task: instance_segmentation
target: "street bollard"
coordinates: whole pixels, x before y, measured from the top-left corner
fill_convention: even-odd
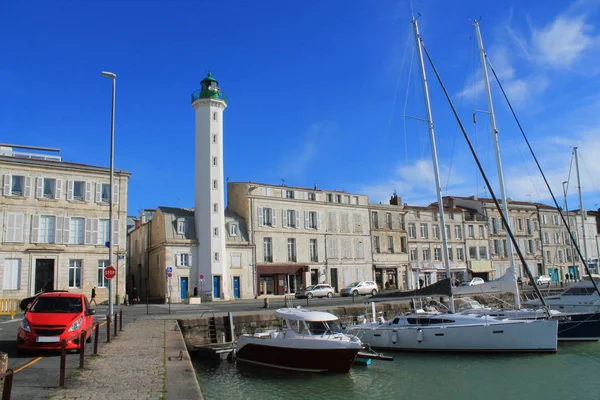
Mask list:
[[[14,372],[12,369],[8,369],[4,374],[4,382],[2,394],[2,400],[10,400],[12,388],[13,378]]]
[[[107,343],[110,343],[111,339],[110,337],[111,333],[110,327],[111,323],[111,316],[109,315],[107,315]]]
[[[65,387],[66,364],[66,342],[64,339],[61,343],[61,356],[60,361],[59,382],[59,386],[61,387]]]
[[[119,315],[120,323],[119,321],[120,329],[118,330],[122,331],[123,329],[123,311],[121,308],[120,311]]]
[[[80,335],[79,342],[80,361],[79,368],[84,368],[85,348],[85,343],[87,331],[82,331]]]
[[[118,320],[116,314],[117,313],[113,314],[114,318],[114,337],[117,337],[118,333]]]
[[[99,323],[96,323],[94,329],[95,329],[94,340],[94,348],[93,355],[97,356],[98,354],[98,350],[99,332],[100,327]]]
[[[270,299],[266,298],[264,300],[264,308],[268,309],[270,308],[269,304],[269,300]]]

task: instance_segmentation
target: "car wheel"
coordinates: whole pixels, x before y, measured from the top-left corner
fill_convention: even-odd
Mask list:
[[[328,292],[327,295],[328,298],[332,298],[333,297],[333,293],[332,292]]]
[[[307,295],[307,299],[312,299],[313,298],[313,294],[312,293],[308,293]]]
[[[359,294],[360,293],[356,290],[355,289],[352,293],[352,296],[358,296]]]
[[[91,335],[87,338],[86,339],[86,343],[91,343],[92,341],[92,335]]]
[[[375,289],[373,289],[371,293],[373,296],[377,294],[377,290]]]

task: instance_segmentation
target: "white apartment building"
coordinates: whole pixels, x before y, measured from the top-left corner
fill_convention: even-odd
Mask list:
[[[238,214],[248,225],[250,245],[256,247],[252,266],[256,280],[256,295],[287,294],[312,284],[327,282],[338,290],[354,281],[374,279],[369,222],[369,205],[367,196],[334,191],[284,186],[278,186],[248,182],[228,182],[228,209]]]
[[[109,198],[109,168],[65,162],[56,154],[59,150],[5,145],[0,147],[0,175],[2,179],[0,210],[0,277],[2,284],[1,298],[23,298],[45,290],[66,290],[85,293],[89,298],[92,287],[97,286],[97,302],[108,301],[108,281],[103,274],[108,264],[108,242],[112,236],[114,252],[113,259],[118,273],[112,282],[116,305],[121,301],[125,292],[125,257],[128,181],[131,173],[116,170],[114,174],[113,199]],[[109,201],[113,201],[113,235],[108,231]],[[14,151],[19,148],[34,150],[30,152]]]
[[[407,211],[396,193],[390,199],[390,204],[369,204],[370,221],[373,255],[373,265],[375,272],[375,280],[381,289],[409,289],[408,245],[405,218]]]
[[[409,288],[418,288],[422,283],[424,287],[447,277],[447,273],[443,255],[443,243],[437,203],[429,206],[407,206],[407,213],[405,218],[408,234],[409,259],[411,271]],[[444,207],[450,269],[452,278],[461,281],[465,280],[467,276],[467,269],[463,225],[463,214],[461,209]]]

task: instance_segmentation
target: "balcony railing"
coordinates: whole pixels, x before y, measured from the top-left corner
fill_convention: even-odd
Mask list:
[[[218,90],[199,90],[191,94],[191,103],[193,103],[198,100],[201,99],[213,99],[222,100],[227,103],[227,97],[222,91]]]

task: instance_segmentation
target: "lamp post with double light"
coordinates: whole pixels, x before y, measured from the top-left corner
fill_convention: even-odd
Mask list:
[[[114,126],[115,104],[116,82],[116,74],[109,72],[103,72],[100,73],[104,77],[109,77],[112,81],[112,99],[111,122],[110,151],[110,167],[109,190],[109,219],[108,226],[109,258],[108,263],[111,267],[113,263],[113,185],[114,163]],[[108,291],[109,305],[108,314],[113,316],[114,310],[112,292],[112,279],[108,279]]]

